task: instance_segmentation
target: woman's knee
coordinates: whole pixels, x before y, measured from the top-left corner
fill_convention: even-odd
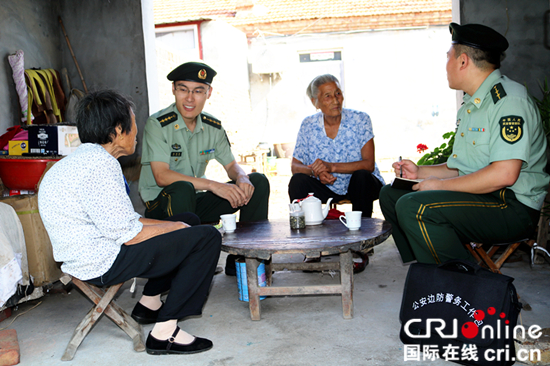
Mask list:
[[[199,236],[201,237],[201,241],[208,245],[214,249],[221,250],[221,244],[222,238],[221,234],[218,229],[213,226],[209,225],[203,225],[192,228],[197,231]]]
[[[371,179],[372,174],[368,171],[366,170],[358,170],[354,172],[353,171],[351,178],[349,179],[354,180],[358,180],[365,181],[363,180]]]
[[[307,185],[309,180],[312,178],[306,174],[302,173],[295,173],[297,174],[293,174],[289,182],[289,190],[295,190]]]

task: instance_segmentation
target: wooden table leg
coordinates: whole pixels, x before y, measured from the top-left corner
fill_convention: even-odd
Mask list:
[[[269,260],[265,261],[266,282],[266,286],[271,286],[272,284],[273,264],[272,257],[270,257]]]
[[[340,254],[340,270],[342,293],[343,318],[348,319],[353,318],[353,260],[351,251],[349,251]]]
[[[260,313],[261,315],[260,307],[259,290],[258,275],[257,273],[260,262],[257,258],[246,258],[247,278],[248,287],[249,295],[249,305],[251,317],[252,320],[260,320]]]

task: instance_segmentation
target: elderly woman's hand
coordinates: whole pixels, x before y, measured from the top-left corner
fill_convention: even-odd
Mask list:
[[[314,163],[308,166],[313,170],[315,176],[319,176],[323,172],[330,173],[328,174],[332,173],[332,164],[328,162],[326,162],[320,159],[316,159]]]
[[[128,245],[132,245],[137,244],[149,239],[163,234],[190,227],[190,225],[180,221],[167,221],[155,220],[140,218],[140,220],[143,224],[142,230],[132,239],[123,244]]]
[[[335,177],[331,174],[327,172],[321,172],[323,173],[319,174],[319,178],[320,182],[326,185],[331,185],[338,179]]]

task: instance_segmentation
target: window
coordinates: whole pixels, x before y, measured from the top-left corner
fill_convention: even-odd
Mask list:
[[[200,51],[197,25],[186,25],[182,26],[157,28],[156,35],[157,46],[160,46],[165,49],[189,59],[200,59]]]
[[[338,61],[342,60],[341,51],[321,51],[319,52],[304,53],[299,55],[301,63],[308,62],[331,61]]]

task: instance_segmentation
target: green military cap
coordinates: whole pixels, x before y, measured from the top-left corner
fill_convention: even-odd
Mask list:
[[[217,74],[215,70],[203,63],[199,62],[188,62],[179,66],[172,71],[167,75],[167,79],[171,81],[190,81],[202,83],[210,85],[215,75]]]
[[[452,43],[461,44],[486,51],[502,53],[508,48],[509,44],[505,37],[491,28],[480,24],[472,24],[460,25],[456,23],[451,23],[449,26],[450,33],[452,34]]]

